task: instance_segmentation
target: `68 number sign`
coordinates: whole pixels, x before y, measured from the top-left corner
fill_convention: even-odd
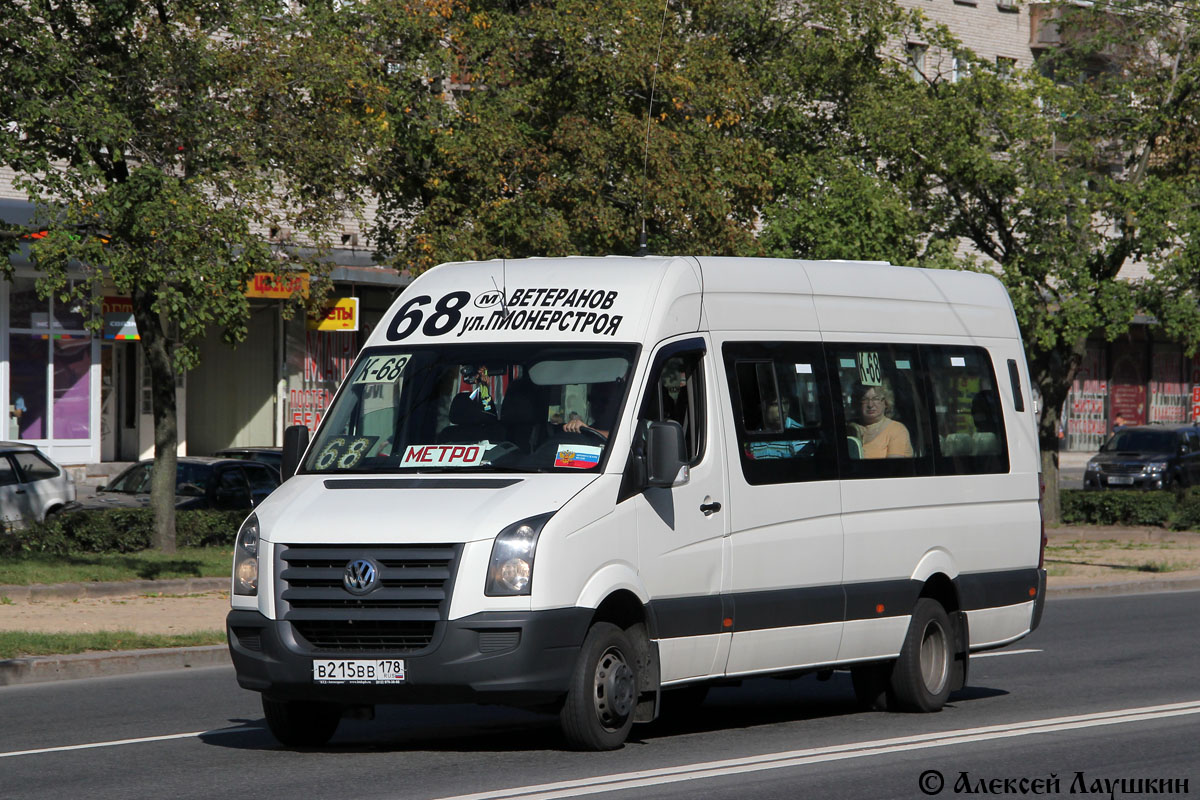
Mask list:
[[[391,341],[400,341],[411,335],[419,328],[424,335],[431,337],[444,335],[454,329],[461,319],[461,310],[470,301],[471,295],[465,291],[455,291],[441,297],[428,315],[423,307],[428,305],[433,301],[429,295],[421,295],[413,297],[400,308],[387,329],[387,338]]]
[[[858,357],[859,365],[859,378],[861,383],[865,386],[877,386],[882,384],[882,371],[880,363],[880,358],[878,352],[861,352]]]

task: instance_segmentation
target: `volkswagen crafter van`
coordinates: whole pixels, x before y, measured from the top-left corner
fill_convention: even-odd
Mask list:
[[[569,746],[597,750],[621,747],[633,723],[653,720],[663,699],[699,701],[707,684],[753,676],[848,669],[857,700],[865,706],[936,712],[966,680],[970,653],[1013,643],[1037,627],[1044,599],[1038,455],[1026,363],[1012,306],[999,281],[986,275],[865,263],[679,257],[607,257],[445,264],[422,274],[403,292],[367,341],[310,443],[303,427],[286,432],[284,482],[241,526],[236,546],[228,637],[240,686],[261,692],[269,729],[286,745],[314,745],[330,739],[343,715],[369,717],[377,703],[498,702],[555,711]]]

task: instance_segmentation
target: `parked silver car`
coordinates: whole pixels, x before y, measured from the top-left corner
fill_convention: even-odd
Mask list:
[[[29,524],[42,521],[54,514],[77,506],[75,481],[69,472],[52,461],[35,446],[18,442],[0,441],[0,529],[6,530],[22,528]]]

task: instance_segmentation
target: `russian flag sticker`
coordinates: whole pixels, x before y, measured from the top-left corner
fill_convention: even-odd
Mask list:
[[[563,445],[557,450],[554,466],[559,467],[579,468],[586,469],[597,466],[602,451],[601,447],[582,445],[569,446]]]

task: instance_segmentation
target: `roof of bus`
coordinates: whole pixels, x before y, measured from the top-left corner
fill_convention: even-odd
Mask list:
[[[993,276],[960,271],[915,269],[878,262],[821,261],[745,258],[607,256],[521,259],[441,264],[418,277],[397,299],[367,344],[503,341],[613,341],[653,343],[669,336],[704,329],[719,330],[936,335],[1012,338],[1018,336],[1015,318],[1005,290]]]

